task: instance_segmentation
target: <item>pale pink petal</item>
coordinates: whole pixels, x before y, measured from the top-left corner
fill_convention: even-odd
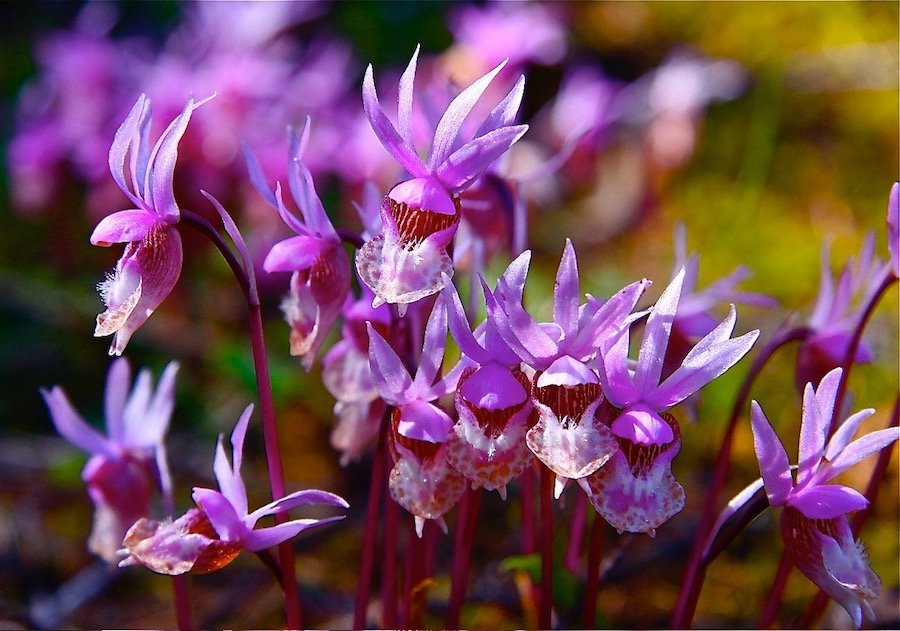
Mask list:
[[[108,246],[114,243],[138,242],[143,240],[159,219],[156,216],[144,210],[136,209],[115,212],[105,217],[95,228],[90,238],[90,242],[94,245],[103,246]]]

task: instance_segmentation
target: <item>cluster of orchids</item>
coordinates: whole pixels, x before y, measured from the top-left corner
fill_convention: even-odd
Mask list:
[[[688,414],[702,389],[744,359],[761,336],[757,329],[736,336],[736,303],[772,307],[772,298],[737,289],[749,272],[742,268],[704,288],[698,288],[699,257],[687,255],[681,228],[675,270],[653,302],[645,304],[653,282],[642,277],[605,297],[583,292],[574,244],[566,239],[554,281],[551,319],[524,299],[533,254],[526,248],[526,178],[509,176],[509,151],[530,129],[519,120],[526,79],[509,73],[517,60],[498,62],[460,91],[447,84],[415,100],[418,48],[397,81],[395,120],[381,106],[371,64],[361,84],[365,119],[384,149],[404,172],[388,189],[371,182],[358,190],[359,231],[335,226],[314,186],[316,120],[289,131],[287,163],[273,169],[246,145],[243,152],[248,180],[293,235],[268,248],[261,266],[267,274],[291,273],[281,308],[290,330],[287,347],[310,372],[321,354],[321,379],[335,400],[332,440],[343,465],[372,455],[371,490],[353,626],[367,627],[378,514],[382,492],[411,515],[420,542],[449,531],[445,516],[459,506],[447,627],[458,627],[481,489],[525,501],[539,478],[541,573],[534,624],[545,629],[554,625],[552,536],[554,503],[586,501],[616,532],[653,535],[685,507],[685,491],[671,467],[683,444],[677,409]],[[59,433],[92,456],[82,474],[96,510],[89,549],[110,562],[176,576],[220,570],[245,549],[258,554],[277,575],[285,594],[287,626],[298,629],[301,620],[291,539],[305,529],[334,522],[344,516],[287,519],[288,511],[310,505],[349,508],[341,497],[321,490],[285,492],[253,256],[235,221],[216,197],[204,191],[233,247],[205,216],[179,207],[173,183],[178,151],[194,112],[221,97],[189,101],[151,146],[151,99],[141,94],[114,136],[107,160],[113,181],[131,205],[100,220],[90,239],[96,245],[124,244],[124,254],[98,289],[106,308],[96,319],[95,336],[112,336],[110,355],[123,355],[131,338],[174,289],[182,272],[184,226],[207,235],[232,268],[247,302],[272,501],[252,511],[241,472],[245,436],[251,428],[253,405],[246,406],[231,435],[231,460],[220,435],[212,466],[219,489],[193,488],[194,506],[177,517],[164,439],[174,408],[176,362],[167,366],[155,390],[147,370],[133,384],[126,359],[114,359],[106,382],[106,436],[85,423],[59,387],[42,392]],[[873,616],[870,604],[881,590],[848,516],[864,513],[870,499],[848,486],[829,483],[844,470],[892,445],[900,436],[896,426],[855,437],[872,408],[844,417],[847,376],[853,364],[873,359],[861,333],[875,305],[898,276],[898,185],[889,200],[890,264],[875,259],[873,238],[835,283],[825,248],[819,300],[805,325],[778,333],[757,355],[729,426],[673,618],[675,627],[690,626],[707,565],[765,507],[781,508],[781,529],[789,561],[848,612],[857,628]],[[800,341],[796,378],[803,400],[798,464],[792,468],[785,448],[755,400],[749,410],[761,478],[723,507],[719,504],[734,427],[743,413],[751,384],[776,349],[791,341]],[[565,139],[544,174],[580,158],[609,122],[606,118]],[[408,598],[383,588],[380,626],[421,624]],[[486,278],[489,259],[505,249],[511,261],[494,284]],[[596,608],[599,557],[592,548],[586,602]],[[155,493],[162,497],[162,515],[153,515]],[[416,543],[407,554],[426,554],[429,546]],[[191,624],[182,600],[178,625]],[[595,610],[586,609],[585,626],[595,626]],[[729,305],[723,320],[713,314],[721,304]],[[341,321],[339,340],[325,349]]]

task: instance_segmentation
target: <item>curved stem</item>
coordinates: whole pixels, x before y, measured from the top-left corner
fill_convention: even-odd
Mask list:
[[[735,400],[714,468],[712,479],[705,498],[699,522],[697,526],[692,548],[673,613],[671,625],[675,628],[686,628],[691,625],[704,578],[706,573],[704,568],[717,556],[708,554],[704,557],[704,548],[714,526],[720,494],[726,483],[730,470],[731,450],[738,421],[747,404],[752,387],[765,366],[777,350],[791,342],[801,340],[809,335],[809,329],[805,327],[787,327],[785,321],[755,358]]]
[[[552,617],[553,569],[553,533],[552,512],[554,477],[553,471],[541,464],[540,471],[541,546],[541,574],[540,601],[538,615],[538,624],[540,629],[551,629]]]
[[[445,623],[445,628],[451,629],[458,628],[461,609],[466,596],[466,589],[470,568],[472,550],[477,521],[484,489],[480,488],[475,490],[467,488],[460,503],[456,528],[451,573],[451,591]]]
[[[244,267],[215,228],[201,216],[189,211],[181,211],[181,221],[202,233],[214,244],[231,269],[241,288],[247,303],[252,355],[254,364],[270,486],[273,500],[285,497],[285,487],[266,350],[260,302],[255,285],[251,278],[252,270]],[[302,625],[298,586],[295,567],[295,556],[292,540],[287,540],[278,545],[281,574],[281,585],[284,593],[287,628],[299,629]],[[289,519],[287,513],[277,513],[275,517],[276,524],[285,523]]]

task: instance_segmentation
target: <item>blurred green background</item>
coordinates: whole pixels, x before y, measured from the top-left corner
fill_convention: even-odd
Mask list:
[[[878,255],[887,256],[885,218],[888,190],[898,176],[898,4],[894,2],[794,2],[788,3],[596,2],[571,4],[571,47],[598,60],[609,74],[629,81],[658,65],[675,48],[686,44],[710,56],[736,59],[750,72],[751,86],[741,98],[711,107],[702,122],[694,158],[680,170],[653,175],[658,208],[621,234],[603,239],[605,215],[589,198],[573,198],[558,207],[533,209],[532,245],[536,257],[528,294],[536,310],[548,312],[553,278],[565,236],[571,235],[579,251],[583,290],[602,295],[644,275],[662,285],[671,272],[673,227],[679,221],[686,223],[689,250],[701,252],[701,286],[745,263],[755,275],[744,287],[776,296],[783,307],[772,312],[740,309],[739,329],[761,328],[765,337],[790,312],[808,313],[818,290],[820,248],[830,239],[835,270],[860,249],[866,231],[875,230]],[[119,253],[89,246],[91,228],[77,185],[66,189],[64,202],[40,215],[24,216],[10,208],[5,168],[0,173],[0,543],[0,620],[17,621],[77,575],[102,591],[58,623],[82,627],[165,627],[174,624],[166,579],[133,570],[113,578],[95,567],[83,544],[90,527],[90,504],[78,476],[85,457],[56,436],[37,388],[61,383],[84,415],[100,424],[108,342],[90,335],[101,304],[94,287]],[[183,363],[170,445],[180,505],[187,506],[191,486],[210,484],[214,436],[228,429],[256,392],[238,292],[217,254],[205,247],[190,257],[178,289],[128,345],[132,366],[151,366],[156,376],[173,356]],[[276,291],[265,304],[270,357],[279,420],[289,452],[286,459],[288,488],[321,487],[344,495],[353,507],[344,523],[299,540],[299,572],[310,607],[307,625],[347,627],[355,587],[369,460],[342,470],[328,442],[332,402],[315,373],[307,375],[287,352],[287,325],[281,321]],[[607,536],[609,549],[621,548],[617,569],[601,588],[602,624],[614,627],[665,627],[677,591],[694,517],[730,406],[746,366],[739,366],[704,392],[696,425],[682,420],[684,447],[673,468],[689,494],[687,508],[653,539]],[[384,67],[402,65],[419,41],[426,52],[438,53],[452,41],[443,17],[452,4],[350,2],[330,5],[318,20],[353,43],[357,58]],[[753,627],[782,550],[772,514],[766,514],[711,568],[695,622],[702,627]],[[518,627],[523,625],[510,573],[497,568],[503,557],[515,552],[504,539],[520,508],[490,495],[476,537],[473,596],[462,617],[467,627]],[[81,3],[0,3],[0,148],[5,159],[18,89],[36,71],[31,51],[42,36],[73,21]],[[278,626],[280,613],[278,590],[255,559],[246,555],[224,571],[194,579],[197,619],[203,626]],[[867,336],[875,351],[876,363],[855,369],[851,384],[855,408],[877,407],[870,428],[884,426],[898,387],[898,302],[896,285],[878,310]],[[896,454],[884,490],[862,538],[884,587],[885,620],[898,620],[898,479]],[[789,446],[795,444],[800,405],[793,386],[793,348],[769,366],[755,394]],[[183,7],[173,2],[120,4],[120,30],[164,37]],[[759,475],[746,423],[739,433],[729,491],[733,494]],[[815,588],[796,572],[789,583],[779,624],[790,625],[804,609]],[[260,436],[250,436],[247,451],[252,502],[266,497]],[[529,76],[527,104],[535,110],[559,81],[560,68],[548,68]],[[435,599],[445,598],[449,537],[442,543]],[[851,485],[863,488],[870,462],[847,474]],[[559,511],[561,557],[566,509]],[[825,617],[825,626],[845,624],[840,617]],[[441,626],[438,615],[425,624]]]

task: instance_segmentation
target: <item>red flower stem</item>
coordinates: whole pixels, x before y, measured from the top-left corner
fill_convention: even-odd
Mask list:
[[[386,629],[397,628],[398,607],[397,598],[397,546],[399,535],[399,514],[400,506],[391,498],[387,498],[385,508],[386,516],[384,530],[384,559],[381,590],[382,610],[382,626]]]
[[[719,497],[727,481],[730,471],[730,462],[731,450],[738,422],[746,406],[753,385],[767,363],[778,349],[793,341],[801,340],[810,334],[806,327],[785,328],[784,323],[755,358],[735,400],[714,468],[712,479],[705,498],[699,522],[696,528],[692,549],[689,557],[672,617],[671,626],[675,628],[688,628],[692,623],[703,582],[706,575],[706,566],[714,560],[715,555],[703,558],[704,549],[717,515]]]
[[[385,476],[386,458],[386,443],[391,409],[389,405],[382,418],[377,447],[374,453],[364,528],[362,555],[359,573],[359,582],[356,595],[353,624],[353,629],[362,629],[366,627],[366,612],[368,607],[374,563],[379,506],[381,502]]]
[[[536,512],[535,501],[534,467],[528,466],[524,471],[521,477],[522,542],[523,553],[528,554],[535,552],[537,549],[537,541],[535,519]]]
[[[195,628],[193,624],[190,605],[190,596],[188,580],[186,575],[172,576],[172,580],[177,626],[180,631],[184,631]]]
[[[273,501],[285,497],[285,487],[267,358],[259,296],[250,277],[252,270],[245,269],[216,229],[201,216],[189,211],[181,211],[181,221],[196,229],[211,240],[233,272],[247,301],[252,355],[256,378],[266,457],[270,485]],[[286,624],[289,629],[302,629],[301,611],[295,565],[295,555],[292,541],[288,540],[278,545],[281,574],[281,584],[285,599]],[[276,525],[288,521],[287,513],[277,513],[275,517]]]
[[[866,488],[865,497],[869,501],[869,505],[854,516],[851,527],[854,537],[858,537],[863,527],[871,514],[871,506],[875,503],[880,489],[888,470],[895,443],[892,443],[880,452],[877,462]],[[799,628],[813,628],[818,622],[825,610],[829,597],[825,592],[819,590],[800,622]],[[895,403],[890,421],[887,426],[888,428],[897,426],[900,419],[900,398]]]
[[[782,553],[773,583],[757,623],[759,629],[768,629],[776,619],[784,590],[793,567],[793,563],[787,551],[785,549]]]
[[[553,537],[552,510],[554,482],[554,473],[545,466],[541,466],[540,473],[541,531],[541,575],[540,598],[538,614],[538,626],[542,629],[551,629],[552,617],[553,569]]]
[[[583,625],[585,629],[592,629],[596,627],[597,600],[600,581],[600,564],[602,551],[603,535],[605,522],[599,515],[595,513],[592,526],[587,565],[587,576],[584,600],[584,614]]]
[[[564,561],[567,569],[575,575],[579,575],[582,544],[586,527],[586,516],[587,494],[579,492],[574,498],[571,518],[569,526],[569,539]]]
[[[419,540],[412,522],[408,522],[407,527],[407,540],[405,548],[403,589],[401,601],[399,629],[409,628],[409,620],[411,613],[411,602],[412,592],[416,582],[414,575],[416,566],[414,562],[415,558],[421,553],[419,546]]]
[[[451,573],[451,591],[445,623],[445,628],[450,629],[459,628],[459,621],[461,609],[465,599],[467,583],[470,569],[472,551],[478,516],[483,495],[484,488],[474,490],[467,488],[462,498],[459,509],[459,517],[456,524],[454,546]]]

